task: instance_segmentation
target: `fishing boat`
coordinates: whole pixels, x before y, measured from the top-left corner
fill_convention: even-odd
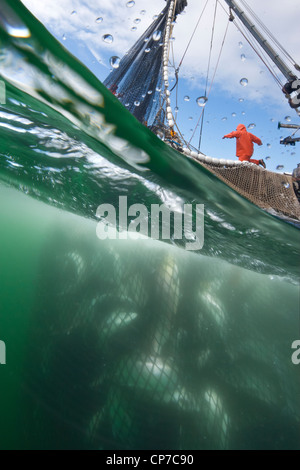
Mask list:
[[[296,195],[292,176],[287,174],[279,174],[260,167],[252,163],[221,159],[203,154],[200,149],[205,109],[209,97],[208,80],[207,76],[205,93],[196,101],[202,110],[195,131],[200,126],[201,132],[198,150],[184,138],[177,121],[177,105],[173,108],[178,90],[182,61],[176,67],[174,60],[172,35],[177,16],[183,13],[188,4],[187,0],[167,0],[166,6],[140,38],[106,79],[104,83],[121,102],[135,117],[169,145],[186,157],[196,161],[240,194],[261,208],[273,214],[298,223],[300,219],[300,205]],[[268,64],[266,55],[286,79],[286,83],[281,83],[282,90],[288,100],[289,105],[300,115],[300,81],[296,74],[300,70],[299,66],[284,49],[275,38],[257,18],[261,27],[270,38],[270,43],[253,22],[234,0],[225,0],[228,16],[228,23],[221,49],[220,58],[230,23],[234,23],[280,84],[280,79]],[[291,66],[287,65],[271,45],[272,40],[291,62]],[[294,145],[299,139],[293,135],[280,142],[285,145]],[[173,68],[175,75],[175,85],[170,85],[170,72]],[[296,133],[300,127],[281,123],[279,127],[294,127]],[[203,10],[189,43],[191,42],[202,18]]]
[[[157,108],[145,107],[149,130],[137,121],[94,75],[63,47],[19,1],[0,0],[0,76],[7,96],[0,108],[0,217],[1,223],[0,268],[1,285],[0,294],[0,449],[81,449],[113,452],[149,450],[153,457],[171,449],[178,455],[194,450],[299,450],[300,390],[299,291],[300,246],[298,230],[261,210],[214,176],[215,162],[202,162],[200,151],[195,157],[173,149],[154,135],[159,133],[166,143],[172,128],[166,118],[160,122]],[[170,208],[175,216],[184,212],[184,206],[205,203],[205,240],[202,250],[189,252],[185,244],[194,240],[191,230],[168,236],[103,240],[96,237],[101,221],[96,208],[103,203],[115,205],[125,195],[129,205],[138,212],[144,208],[153,222],[152,205]],[[159,72],[152,75],[138,68],[133,70],[132,79],[140,73],[152,94],[161,87],[165,95],[157,96],[172,106],[171,89],[165,89],[162,62],[147,61],[145,50],[141,56],[148,71],[156,64]],[[164,35],[158,32],[153,43],[162,59]],[[117,228],[127,236],[131,228],[121,216]],[[48,0],[49,9],[63,2]],[[137,114],[145,106],[142,100],[135,109]],[[242,172],[242,164],[230,168]],[[145,100],[151,102],[151,93],[146,92]],[[119,87],[113,91],[121,99]],[[165,12],[168,21],[170,1]],[[154,122],[162,126],[155,131]],[[162,115],[168,111],[165,102]]]

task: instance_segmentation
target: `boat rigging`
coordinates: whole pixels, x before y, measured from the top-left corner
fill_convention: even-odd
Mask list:
[[[299,66],[272,35],[243,0],[238,1],[245,6],[260,28],[274,44],[273,48],[243,10],[232,0],[225,0],[229,10],[219,0],[215,0],[215,6],[204,95],[197,99],[201,111],[194,133],[200,125],[200,137],[198,150],[191,145],[192,138],[188,143],[181,133],[177,123],[178,88],[181,67],[209,1],[206,0],[204,6],[183,56],[176,68],[173,47],[173,30],[177,17],[187,6],[187,0],[166,0],[166,6],[144,33],[105,80],[104,84],[135,117],[162,140],[187,157],[196,161],[232,188],[262,209],[283,215],[295,220],[300,221],[300,206],[294,190],[294,183],[291,176],[271,172],[251,163],[210,157],[200,151],[204,115],[207,103],[216,75],[230,24],[234,23],[264,63],[288,99],[290,105],[300,116],[300,81],[293,69],[299,71]],[[229,20],[227,24],[212,78],[209,83],[211,72],[212,54],[217,8],[220,4],[225,10]],[[288,145],[299,140],[294,135],[282,142]],[[274,63],[287,82],[283,84],[281,75],[275,71],[269,60]],[[175,73],[175,86],[170,84],[170,70]],[[299,131],[299,126],[295,126],[295,131]],[[285,56],[286,63],[280,56]],[[282,52],[277,54],[276,49]]]
[[[235,23],[238,28],[267,67],[270,72],[281,87],[282,90],[289,102],[290,107],[296,110],[299,117],[300,115],[300,80],[299,78],[292,69],[293,67],[298,73],[300,70],[300,66],[281,45],[275,37],[270,32],[248,6],[244,0],[240,0],[250,11],[260,25],[262,29],[270,38],[281,51],[291,65],[290,66],[284,61],[245,13],[237,4],[235,0],[225,0],[229,7],[229,20]],[[236,21],[235,14],[254,38],[262,49],[263,49],[286,79],[288,82],[283,85],[278,77],[270,67],[245,35]],[[300,127],[299,125],[284,125],[279,123],[278,129],[282,128],[295,129],[295,132],[290,136],[280,141],[281,144],[286,145],[295,145],[295,143],[300,141],[300,138],[293,136],[299,131]]]

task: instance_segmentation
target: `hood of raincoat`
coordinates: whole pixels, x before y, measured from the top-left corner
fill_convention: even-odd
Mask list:
[[[247,131],[246,126],[242,124],[239,124],[237,127],[237,131]]]

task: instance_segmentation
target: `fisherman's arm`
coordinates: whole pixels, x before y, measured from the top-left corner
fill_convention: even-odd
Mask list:
[[[240,133],[236,131],[232,132],[226,135],[224,135],[223,139],[227,138],[231,139],[237,137],[241,136],[240,135]]]
[[[254,135],[252,133],[251,135],[253,142],[254,142],[260,146],[264,145],[263,144],[261,140],[262,139],[260,139]]]

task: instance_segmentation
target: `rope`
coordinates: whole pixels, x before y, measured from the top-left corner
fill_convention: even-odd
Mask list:
[[[215,69],[214,73],[210,86],[207,96],[207,98],[209,98],[215,79],[219,65],[221,57],[224,47],[230,23],[228,21],[226,28],[221,46],[220,52],[218,58]],[[189,142],[189,146],[191,143],[191,142],[195,135],[197,129],[200,123],[200,121],[202,118],[204,111],[205,108],[203,108],[191,138]]]
[[[196,26],[188,43],[187,47],[185,51],[178,67],[178,71],[181,68],[183,61],[187,53],[191,43],[193,39],[198,27],[203,15],[208,4],[208,1],[210,0],[207,0],[205,5],[203,9],[197,22]]]
[[[280,79],[278,76],[268,63],[266,58],[263,57],[263,53],[260,53],[259,51],[247,36],[246,34],[234,19],[234,23],[237,28],[248,43],[260,59],[264,64],[270,73],[273,77],[275,81],[278,85],[281,90],[284,84]]]
[[[212,53],[214,37],[217,9],[217,0],[216,0],[215,4],[214,15],[212,31],[209,56],[207,72],[206,79],[205,92],[204,96],[207,97],[207,92],[208,84],[210,69]],[[198,148],[200,152],[203,130],[204,123],[205,107],[204,107],[202,115],[201,125],[200,129],[199,144]]]
[[[227,16],[229,17],[230,21],[233,21],[236,27],[248,43],[250,46],[261,60],[269,71],[280,88],[281,90],[283,86],[283,84],[279,78],[271,67],[267,62],[267,59],[263,57],[263,56],[254,45],[250,39],[247,35],[245,31],[243,31],[241,26],[237,23],[236,19],[232,19],[231,15],[228,12],[225,8],[220,2],[220,0],[217,0],[219,4],[223,9]]]
[[[258,24],[259,24],[262,29],[277,46],[293,66],[297,68],[297,64],[295,60],[293,58],[279,42],[276,38],[264,24],[256,14],[246,2],[245,0],[241,0],[241,2],[253,17]]]

